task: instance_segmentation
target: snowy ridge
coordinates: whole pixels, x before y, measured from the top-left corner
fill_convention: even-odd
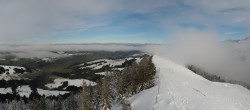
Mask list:
[[[174,63],[164,58],[158,56],[154,56],[153,61],[156,67],[160,69],[158,75],[156,79],[157,85],[154,87],[143,91],[137,94],[130,98],[132,109],[137,110],[197,110],[250,110],[250,91],[243,87],[238,85],[230,84],[226,83],[212,82],[203,78],[203,77],[197,75],[183,66]]]

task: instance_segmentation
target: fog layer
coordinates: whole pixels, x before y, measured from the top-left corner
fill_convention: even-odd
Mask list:
[[[23,58],[38,57],[38,58],[47,57],[57,57],[61,56],[55,53],[55,52],[59,52],[61,51],[65,52],[66,51],[124,51],[137,50],[141,50],[140,48],[144,46],[143,44],[101,44],[63,44],[53,45],[49,45],[43,44],[45,45],[0,45],[0,57],[3,56],[1,57],[8,55],[12,55]]]
[[[192,29],[186,29],[184,30],[175,31],[172,35],[174,40],[168,45],[163,46],[159,51],[155,50],[154,49],[154,53],[165,56],[170,59],[180,64],[185,65],[194,65],[199,67],[206,71],[220,76],[225,79],[231,80],[235,80],[244,82],[250,84],[250,40],[246,39],[233,42],[231,41],[220,41],[216,32],[210,31],[203,31]]]
[[[222,41],[218,39],[216,32],[191,29],[182,30],[174,31],[174,33],[171,33],[172,39],[170,43],[159,45],[150,45],[142,44],[144,45],[132,44],[90,44],[68,45],[6,45],[0,45],[0,56],[4,56],[6,53],[20,57],[24,58],[35,57],[58,57],[59,55],[51,51],[119,51],[140,50],[146,52],[150,54],[154,54],[164,56],[168,59],[183,65],[194,65],[199,67],[206,71],[220,76],[225,79],[235,80],[245,82],[250,84],[250,39],[241,40],[237,41]]]

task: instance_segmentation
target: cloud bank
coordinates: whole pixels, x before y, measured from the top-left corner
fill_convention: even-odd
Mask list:
[[[58,52],[63,51],[61,52],[74,51],[113,51],[111,52],[118,51],[126,51],[137,50],[141,50],[147,46],[149,46],[150,45],[142,44],[56,44],[52,45],[43,44],[39,45],[0,45],[0,57],[3,57],[7,55],[13,55],[22,58],[27,58],[36,57],[40,58],[47,57],[60,57],[60,55],[53,52]]]
[[[244,82],[250,84],[250,40],[241,40],[238,42],[223,41],[223,42],[219,40],[218,35],[216,32],[208,30],[199,30],[193,29],[187,28],[189,29],[180,29],[172,33],[173,39],[171,43],[162,47],[159,51],[155,50],[154,53],[160,55],[165,56],[165,57],[185,66],[186,65],[194,65],[199,67],[206,71],[220,76],[225,79],[235,80]]]
[[[57,44],[51,45],[43,44],[41,45],[0,45],[0,52],[15,52],[32,51],[122,51],[135,50],[139,50],[142,45],[143,47],[143,44]]]

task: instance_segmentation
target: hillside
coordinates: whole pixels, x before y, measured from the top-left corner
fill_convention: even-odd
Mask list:
[[[79,60],[91,54],[86,54],[79,56],[65,57],[51,60],[50,62],[45,62],[42,69],[54,68],[56,66],[61,66],[66,67],[48,71],[52,72],[45,77],[42,73],[38,74],[38,69],[37,68],[30,72],[23,65],[11,66],[2,66],[3,70],[2,75],[7,76],[16,76],[16,78],[26,78],[21,80],[9,79],[11,80],[0,80],[0,96],[2,103],[0,101],[0,106],[6,110],[10,107],[27,102],[21,106],[24,107],[32,107],[29,105],[36,105],[40,107],[50,109],[57,107],[65,108],[71,107],[77,110],[84,106],[81,104],[89,99],[89,107],[95,109],[100,109],[109,108],[112,110],[128,109],[137,110],[248,110],[250,107],[250,91],[240,85],[218,82],[212,82],[193,72],[184,66],[174,63],[166,58],[155,55],[153,58],[144,56],[144,54],[134,55],[125,55],[121,57],[94,58]],[[149,80],[145,80],[149,74],[149,66],[154,67],[154,71]],[[13,99],[12,103],[4,103],[5,99]],[[95,76],[97,76],[98,80],[88,80]],[[33,74],[37,74],[38,76],[31,79]],[[39,103],[47,103],[43,105],[37,105]],[[72,69],[68,72],[65,72],[66,69]],[[15,101],[18,97],[21,101]],[[155,74],[157,69],[157,75],[153,78]],[[67,62],[61,65],[60,62]],[[97,55],[105,53],[101,52]],[[109,72],[105,71],[108,69],[110,70]],[[5,73],[9,70],[9,74]],[[50,81],[46,81],[49,77]],[[35,97],[39,99],[31,99]]]
[[[112,71],[121,72],[126,66],[130,66],[134,63],[139,63],[145,55],[138,51],[119,51],[115,52],[97,51],[68,51],[64,52],[61,51],[57,52],[52,52],[61,56],[59,57],[54,57],[32,58],[34,57],[26,58],[20,58],[16,56],[4,56],[2,61],[0,63],[0,101],[6,101],[5,99],[11,100],[12,99],[21,97],[22,98],[31,98],[39,96],[50,97],[56,97],[59,95],[70,95],[67,93],[72,93],[79,92],[82,88],[84,82],[89,86],[94,86],[97,84],[95,82],[103,78],[105,74],[105,71]]]
[[[156,77],[157,86],[147,90],[145,90],[134,96],[130,98],[132,109],[137,110],[180,110],[248,110],[250,107],[250,91],[243,87],[238,85],[230,84],[226,83],[212,82],[194,73],[183,66],[174,63],[162,57],[154,56],[153,61],[158,69],[159,71],[157,78]]]
[[[31,70],[27,69],[23,67],[12,66],[8,66],[0,65],[0,80],[2,79],[9,80],[13,78],[17,78],[16,77],[18,78],[19,74],[31,73]]]

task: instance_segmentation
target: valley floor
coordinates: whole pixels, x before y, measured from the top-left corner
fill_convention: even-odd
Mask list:
[[[129,99],[133,110],[250,110],[250,91],[243,87],[238,85],[230,84],[226,83],[212,82],[194,73],[183,66],[174,63],[162,57],[158,56],[154,56],[153,61],[156,67],[159,68],[158,76],[156,76],[156,80],[157,84],[155,87],[145,90],[135,95]]]

